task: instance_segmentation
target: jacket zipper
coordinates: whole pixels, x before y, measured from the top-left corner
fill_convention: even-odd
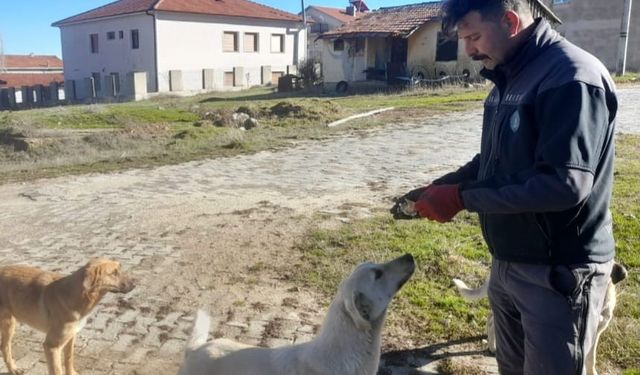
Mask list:
[[[482,178],[484,179],[488,176],[490,167],[492,167],[491,163],[492,163],[494,144],[494,140],[493,136],[496,132],[495,130],[498,126],[496,125],[497,117],[499,111],[500,101],[494,111],[492,122],[492,131],[491,146],[489,152],[489,156],[487,164],[482,174]],[[486,219],[486,214],[482,213],[481,228],[483,235],[487,240],[487,244],[491,253],[493,254],[492,244],[490,243],[490,239],[488,235],[489,232],[487,228]]]
[[[587,318],[589,307],[589,294],[592,279],[593,275],[590,275],[583,285],[582,289],[581,314],[578,323],[578,331],[579,333],[577,349],[578,352],[576,358],[577,361],[576,372],[577,375],[581,375],[584,364],[584,341],[586,333],[586,326],[585,321]]]

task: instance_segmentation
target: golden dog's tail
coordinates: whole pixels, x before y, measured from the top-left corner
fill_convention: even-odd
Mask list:
[[[186,352],[187,354],[191,351],[196,349],[201,346],[207,342],[210,324],[210,318],[208,314],[203,310],[198,310],[195,318],[193,327],[192,332],[189,339],[187,343]]]
[[[467,286],[462,280],[458,279],[453,279],[453,282],[457,288],[459,292],[464,299],[468,301],[476,301],[487,296],[488,291],[489,277],[487,277],[484,282],[479,288],[473,289]]]

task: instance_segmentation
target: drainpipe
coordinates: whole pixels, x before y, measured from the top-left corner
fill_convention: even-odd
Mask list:
[[[626,65],[628,45],[628,37],[630,26],[631,16],[632,0],[625,0],[624,5],[624,9],[621,23],[621,27],[619,43],[618,48],[618,55],[617,76],[621,76],[625,74],[626,70]]]
[[[302,11],[303,23],[303,27],[306,29],[307,26],[306,13],[305,7],[304,0],[301,0]]]
[[[153,18],[153,30],[154,50],[154,54],[155,76],[155,89],[159,94],[159,78],[158,55],[158,44],[157,25],[157,20],[155,14],[155,12],[151,10],[147,10],[145,13]]]

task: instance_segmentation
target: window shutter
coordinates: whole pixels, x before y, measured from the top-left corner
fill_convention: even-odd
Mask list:
[[[257,44],[257,34],[253,33],[245,33],[244,36],[244,52],[256,52],[258,51]]]
[[[234,85],[234,72],[224,72],[224,87],[233,87]]]
[[[225,32],[224,34],[223,43],[223,51],[226,52],[234,52],[237,50],[236,47],[236,33],[229,32]]]
[[[271,38],[271,52],[284,52],[284,36],[280,34],[273,34]]]

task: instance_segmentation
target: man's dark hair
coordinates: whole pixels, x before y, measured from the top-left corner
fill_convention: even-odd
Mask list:
[[[442,29],[445,34],[451,36],[455,33],[456,24],[471,11],[477,11],[481,16],[483,20],[498,20],[506,11],[511,10],[519,13],[530,12],[528,0],[446,0],[442,7]]]

